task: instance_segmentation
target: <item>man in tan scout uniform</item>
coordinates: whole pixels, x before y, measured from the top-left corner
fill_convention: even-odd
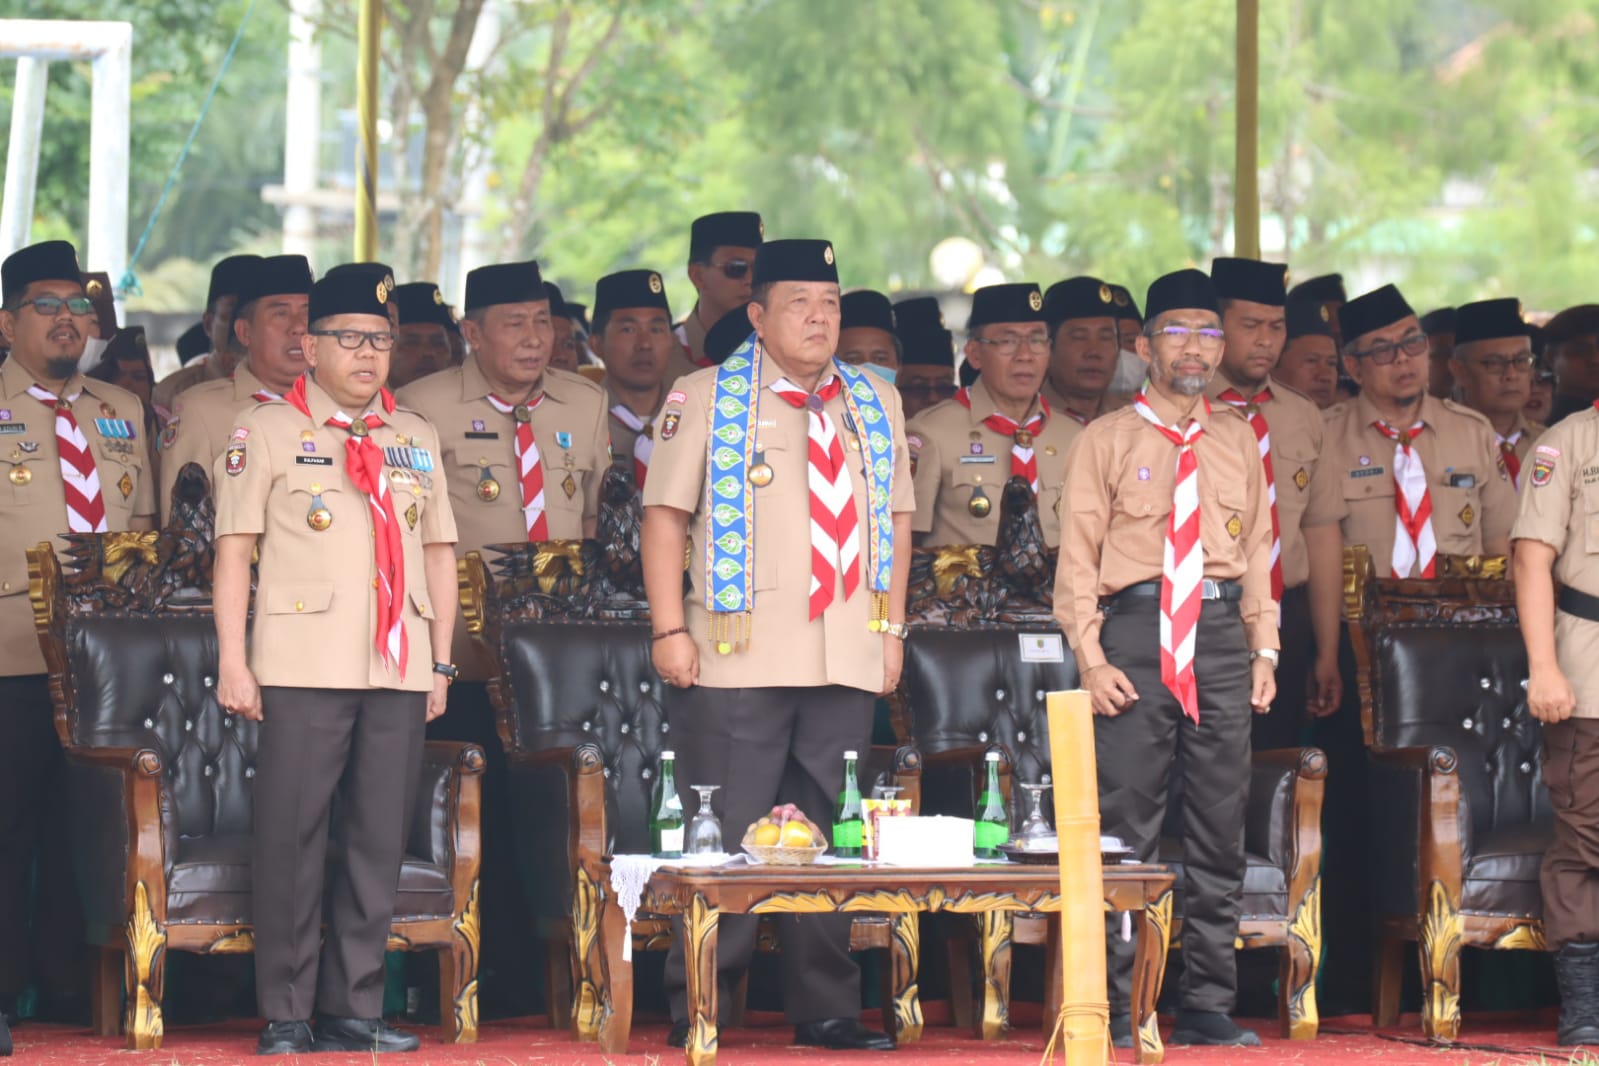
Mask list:
[[[1543,858],[1541,878],[1545,940],[1552,952],[1561,1002],[1557,1036],[1560,1045],[1599,1045],[1599,819],[1599,537],[1599,413],[1592,405],[1563,419],[1540,437],[1525,468],[1518,516],[1512,531],[1517,609],[1528,656],[1528,710],[1543,723],[1542,773],[1554,814],[1554,839]]]
[[[1112,287],[1096,278],[1082,276],[1054,284],[1044,294],[1044,312],[1050,333],[1051,345],[1049,365],[1042,393],[1056,413],[1084,425],[1107,410],[1106,397],[1115,372],[1121,343]]]
[[[438,286],[431,282],[416,282],[396,286],[392,297],[398,313],[397,333],[398,337],[391,361],[388,386],[393,390],[398,390],[421,378],[450,367],[453,363],[449,334],[456,324]]]
[[[835,362],[840,300],[832,246],[825,241],[795,240],[765,243],[756,257],[751,320],[761,339],[721,365],[677,382],[684,398],[667,402],[644,500],[643,554],[657,669],[672,689],[667,707],[681,783],[719,784],[717,803],[730,840],[778,802],[794,802],[818,825],[827,826],[842,782],[842,754],[868,744],[875,696],[896,686],[902,661],[903,611],[910,550],[911,482],[898,396],[881,378]],[[799,1043],[837,1049],[889,1050],[893,1040],[860,1025],[859,970],[848,955],[848,915],[781,918],[786,1011]],[[726,917],[720,922],[719,1013],[729,1016],[733,985],[755,948],[755,919]],[[682,1047],[691,1037],[682,936],[675,937],[665,978],[674,1022],[668,1043]],[[735,561],[716,545],[736,535],[753,546],[753,564]],[[682,587],[685,551],[692,536],[692,593],[685,599]],[[691,1036],[702,1051],[715,1035],[697,1026]],[[855,543],[824,531],[846,521]],[[747,460],[724,443],[734,437],[745,443]],[[830,491],[814,498],[809,486],[824,483]],[[707,482],[707,462],[721,472]]]
[[[1531,340],[1532,327],[1524,321],[1519,300],[1509,298],[1475,302],[1456,308],[1454,340],[1451,359],[1452,377],[1464,404],[1484,415],[1492,425],[1496,441],[1512,484],[1518,491],[1524,486],[1523,468],[1534,443],[1545,427],[1529,421],[1524,412],[1530,396],[1534,362]]]
[[[706,364],[705,335],[722,317],[750,300],[750,280],[756,253],[764,238],[764,228],[760,215],[755,212],[731,211],[709,214],[695,219],[692,225],[688,266],[689,277],[698,294],[696,302],[675,331],[686,354],[675,358],[667,373],[667,382]]]
[[[214,469],[217,509],[214,595],[219,657],[218,700],[228,712],[260,722],[254,809],[253,855],[255,960],[260,1014],[267,1019],[256,1053],[415,1050],[419,1040],[382,1023],[383,961],[421,758],[424,722],[441,714],[455,668],[445,661],[455,617],[455,531],[436,431],[422,416],[399,407],[383,386],[394,341],[385,288],[361,272],[350,272],[312,287],[304,354],[308,369],[284,396],[244,411]],[[247,650],[251,555],[259,548],[259,577]],[[325,865],[335,792],[341,806],[333,849],[343,861]]]
[[[489,545],[593,536],[597,516],[599,484],[611,461],[604,391],[584,377],[549,367],[553,338],[548,290],[534,261],[484,266],[468,274],[462,328],[471,351],[464,364],[422,379],[400,391],[400,401],[427,416],[439,433],[459,537],[457,556]],[[451,689],[449,714],[429,727],[429,738],[479,743],[488,757],[484,780],[482,913],[500,932],[485,940],[480,980],[487,1011],[509,1010],[516,1002],[503,999],[534,979],[529,960],[535,956],[509,830],[511,808],[503,752],[484,682],[494,671],[491,657],[459,626],[453,651],[464,681]]]
[[[1059,540],[1061,479],[1067,448],[1083,427],[1076,420],[1059,415],[1039,394],[1050,354],[1042,294],[1033,283],[990,285],[974,293],[965,354],[968,363],[978,369],[979,380],[947,401],[921,413],[907,425],[907,439],[913,459],[917,506],[912,528],[920,545],[994,544],[998,534],[999,502],[1004,484],[1017,473],[1032,481],[1046,543],[1053,547]]]
[[[1245,863],[1243,834],[1250,768],[1250,718],[1268,711],[1274,694],[1279,627],[1270,582],[1271,523],[1267,489],[1254,435],[1242,421],[1210,404],[1202,395],[1222,355],[1223,337],[1215,287],[1203,273],[1189,269],[1161,277],[1148,290],[1139,354],[1149,367],[1146,385],[1128,406],[1101,417],[1083,429],[1067,460],[1061,548],[1054,592],[1055,611],[1092,699],[1103,832],[1122,837],[1143,862],[1154,862],[1174,777],[1181,777],[1184,914],[1180,1005],[1171,1043],[1256,1046],[1260,1038],[1232,1021],[1237,989],[1235,950]],[[1134,945],[1114,935],[1107,936],[1111,1038],[1119,1047],[1133,1046],[1129,994]]]
[[[156,384],[151,401],[165,419],[174,409],[177,397],[189,388],[202,382],[226,379],[232,373],[235,363],[234,331],[233,322],[239,294],[262,263],[262,257],[248,254],[225,257],[213,266],[202,325],[210,344],[210,353],[186,364]]]
[[[32,975],[39,981],[41,1017],[66,1019],[86,993],[81,926],[67,826],[50,812],[64,810],[62,755],[54,729],[45,665],[34,629],[25,550],[45,541],[63,548],[62,533],[152,528],[155,510],[142,406],[130,392],[77,373],[93,308],[84,290],[74,247],[63,240],[23,247],[0,264],[0,334],[11,353],[0,369],[0,464],[6,475],[7,506],[0,508],[0,746],[8,765],[0,777],[0,1040],[6,1039],[4,1019]],[[35,908],[29,902],[37,848],[38,873]],[[28,933],[32,911],[34,935],[30,951]]]
[[[1341,580],[1342,547],[1337,527],[1330,519],[1309,527],[1305,523],[1312,485],[1325,494],[1337,489],[1330,480],[1313,481],[1323,444],[1324,421],[1315,403],[1280,382],[1272,373],[1282,354],[1286,336],[1286,267],[1245,258],[1216,258],[1211,273],[1222,311],[1225,346],[1217,372],[1206,391],[1215,406],[1231,409],[1249,424],[1259,444],[1266,444],[1269,453],[1268,490],[1273,499],[1275,539],[1272,570],[1273,592],[1278,599],[1283,657],[1277,670],[1278,694],[1270,714],[1255,717],[1251,743],[1259,750],[1299,746],[1304,727],[1313,638],[1308,587],[1314,557],[1321,568]],[[1339,691],[1316,691],[1313,703],[1330,711],[1339,704]],[[1339,634],[1336,627],[1315,637],[1335,658]],[[1336,502],[1328,499],[1320,509],[1324,515]]]
[[[605,276],[596,283],[593,326],[588,345],[604,366],[612,461],[630,471],[639,487],[644,485],[654,443],[654,422],[667,396],[665,376],[674,352],[682,351],[672,328],[669,306],[660,274],[651,270],[629,270]]]
[[[159,443],[162,463],[159,503],[163,519],[171,513],[171,494],[183,465],[194,461],[209,471],[225,448],[240,412],[262,401],[281,398],[305,369],[301,342],[307,327],[307,301],[312,282],[310,266],[302,255],[281,255],[258,260],[240,285],[232,328],[247,357],[233,369],[232,377],[193,384],[179,396],[173,416],[161,435]]]

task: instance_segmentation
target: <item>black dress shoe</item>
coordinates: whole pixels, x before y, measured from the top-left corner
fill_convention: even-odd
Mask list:
[[[667,1043],[669,1047],[681,1049],[686,1047],[690,1028],[690,1024],[687,1020],[673,1023],[667,1037]]]
[[[1114,1047],[1120,1049],[1131,1049],[1134,1045],[1132,1025],[1130,1013],[1111,1013],[1109,1020],[1109,1029]]]
[[[317,1019],[315,1035],[311,1050],[317,1052],[343,1051],[384,1053],[389,1052],[412,1052],[418,1049],[420,1042],[415,1034],[407,1033],[383,1023],[381,1019],[369,1019],[322,1017]]]
[[[256,1051],[257,1055],[303,1054],[312,1051],[313,1041],[310,1024],[305,1021],[271,1021],[265,1026],[260,1035]]]
[[[1185,1009],[1180,1009],[1168,1043],[1175,1045],[1208,1046],[1231,1046],[1252,1047],[1262,1045],[1256,1032],[1238,1026],[1226,1013]]]
[[[798,1024],[795,1029],[795,1042],[800,1045],[821,1047],[834,1050],[865,1050],[882,1051],[895,1050],[893,1037],[868,1029],[854,1018],[843,1017]]]

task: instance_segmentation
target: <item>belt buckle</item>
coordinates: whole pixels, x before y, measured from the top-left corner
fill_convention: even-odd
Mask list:
[[[1220,583],[1213,579],[1202,579],[1201,584],[1201,596],[1202,600],[1219,600],[1221,597],[1221,590]]]

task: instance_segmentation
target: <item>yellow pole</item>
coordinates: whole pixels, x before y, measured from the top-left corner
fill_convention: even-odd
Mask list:
[[[1259,75],[1258,0],[1236,0],[1236,121],[1235,228],[1235,255],[1249,258],[1260,258],[1260,205],[1258,179],[1258,79]]]
[[[381,0],[360,0],[358,18],[357,102],[359,134],[355,215],[354,260],[373,261],[377,256],[377,147],[379,42],[381,30]]]
[[[1049,692],[1047,706],[1061,889],[1060,931],[1062,1004],[1052,1043],[1063,1050],[1065,1066],[1105,1066],[1109,1047],[1104,915],[1097,773],[1091,705],[1087,691]]]

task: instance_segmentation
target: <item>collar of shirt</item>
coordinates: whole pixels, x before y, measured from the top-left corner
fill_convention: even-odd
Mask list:
[[[460,369],[462,384],[462,402],[482,401],[496,391],[481,370],[476,357],[469,355]],[[542,377],[540,390],[548,400],[558,403],[565,403],[569,398],[566,389],[566,384],[560,377],[560,372],[547,366]],[[501,399],[514,403],[520,402],[526,393],[523,389],[520,394],[513,396],[501,395]],[[530,400],[539,394],[534,393],[526,397]]]
[[[57,381],[38,381],[13,357],[8,357],[0,367],[0,393],[8,402],[25,393],[27,389],[36,384],[57,395],[71,395],[79,389],[98,400],[106,398],[98,388],[99,382],[77,372],[64,384]]]
[[[1257,386],[1250,388],[1244,388],[1234,385],[1218,371],[1212,378],[1205,391],[1205,396],[1214,402],[1218,401],[1220,394],[1231,389],[1250,400],[1262,391],[1272,390],[1275,398],[1275,392],[1280,386],[1269,376]]]
[[[703,353],[704,347],[704,341],[709,329],[700,319],[700,306],[697,301],[680,324],[684,337],[691,348],[697,353]]]
[[[1168,398],[1151,385],[1144,392],[1146,401],[1157,416],[1162,420],[1163,424],[1180,428],[1179,419],[1185,419],[1180,404]],[[1212,414],[1207,413],[1204,397],[1196,398],[1196,400],[1187,416],[1208,430]]]
[[[1429,395],[1423,395],[1419,408],[1411,423],[1419,420],[1425,424],[1425,430],[1436,433],[1437,426],[1445,411],[1440,400]],[[1374,422],[1387,420],[1370,401],[1366,393],[1362,391],[1355,400],[1357,413],[1360,419],[1360,427],[1364,430],[1369,429],[1374,433],[1378,432],[1373,427]],[[1394,427],[1401,430],[1410,428],[1407,425]]]
[[[636,412],[632,412],[646,423],[653,421],[665,405],[665,400],[668,390],[664,381],[660,389],[656,405],[651,411],[641,415]],[[614,393],[610,388],[606,386],[606,408],[608,412],[620,405],[631,411],[632,409],[625,400]]]
[[[233,378],[235,399],[241,399],[251,397],[256,391],[278,391],[268,389],[262,381],[252,373],[246,361],[241,361],[236,367]]]
[[[974,428],[981,427],[985,419],[998,411],[998,406],[979,377],[968,389],[970,404],[968,411],[969,424]],[[1039,395],[1035,394],[1024,416],[1019,421],[1025,423],[1040,411]]]
[[[342,411],[352,419],[358,419],[368,413],[380,414],[386,425],[393,425],[393,416],[383,410],[379,395],[375,395],[367,406],[358,411],[349,410],[341,407],[308,373],[305,377],[306,383],[306,400],[315,426],[323,426],[337,413]]]

